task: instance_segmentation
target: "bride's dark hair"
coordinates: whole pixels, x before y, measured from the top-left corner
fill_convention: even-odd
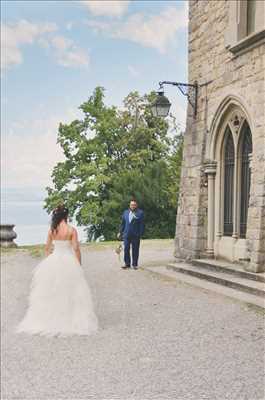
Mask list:
[[[57,228],[61,221],[63,220],[67,221],[69,211],[64,205],[60,204],[54,209],[52,213],[51,226],[51,230],[53,231],[57,231]]]

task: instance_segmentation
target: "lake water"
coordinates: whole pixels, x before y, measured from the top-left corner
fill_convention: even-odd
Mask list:
[[[44,203],[41,197],[43,197],[43,193],[34,192],[32,196],[33,200],[26,199],[32,195],[28,191],[26,195],[21,195],[21,191],[9,190],[10,191],[1,192],[1,224],[9,223],[15,225],[14,230],[17,234],[15,241],[18,245],[22,245],[41,244],[46,242],[47,234],[50,224],[50,217],[43,208]],[[85,227],[78,227],[73,223],[77,229],[79,236],[79,241],[82,242],[86,241]]]

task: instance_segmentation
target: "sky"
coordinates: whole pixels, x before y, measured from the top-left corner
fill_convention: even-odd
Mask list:
[[[107,104],[121,107],[123,99],[132,91],[136,90],[142,94],[158,89],[158,82],[164,80],[187,82],[187,1],[127,1],[97,0],[89,1],[23,1],[1,0],[1,189],[18,201],[30,195],[39,201],[39,192],[43,194],[45,187],[51,185],[51,171],[58,161],[63,160],[62,151],[56,143],[57,129],[60,122],[66,123],[83,116],[78,108],[92,93],[95,87],[99,85],[104,87],[106,96],[105,100]],[[184,128],[185,124],[186,99],[173,86],[166,86],[165,93],[172,103],[172,112],[176,117],[179,124]]]

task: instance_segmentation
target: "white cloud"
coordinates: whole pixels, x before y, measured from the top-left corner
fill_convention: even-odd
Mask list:
[[[85,1],[83,0],[79,2],[86,7],[87,7],[90,13],[96,16],[120,17],[125,14],[128,8],[130,1],[122,0],[111,0],[105,1],[101,0],[97,0]]]
[[[90,62],[88,52],[77,46],[75,44],[72,40],[60,35],[54,35],[54,32],[58,30],[57,26],[51,23],[39,24],[34,24],[22,19],[17,24],[1,25],[1,69],[3,70],[22,63],[23,59],[22,51],[22,47],[26,45],[31,45],[35,43],[41,47],[48,50],[51,49],[58,64],[65,67],[88,67]]]
[[[8,133],[2,136],[1,141],[1,186],[6,187],[24,187],[28,186],[35,187],[43,187],[51,184],[51,172],[56,163],[64,159],[63,153],[59,145],[56,143],[58,127],[60,121],[69,122],[80,116],[80,111],[70,110],[60,116],[40,116],[31,120],[14,122]]]
[[[56,36],[51,39],[51,43],[56,49],[60,51],[64,51],[68,49],[73,45],[73,41],[69,39],[62,36]]]
[[[142,13],[132,14],[127,20],[119,22],[106,22],[91,20],[87,21],[87,25],[92,28],[93,28],[96,33],[103,33],[115,38],[125,39],[139,44],[145,47],[150,47],[155,49],[162,53],[166,51],[171,42],[176,41],[176,34],[179,29],[187,26],[188,20],[187,3],[185,2],[182,8],[170,7],[166,8],[158,15],[147,16]]]
[[[6,69],[12,66],[22,63],[23,59],[21,48],[24,45],[29,45],[34,43],[37,39],[46,34],[57,30],[56,24],[52,23],[34,24],[25,20],[22,20],[15,24],[1,24],[1,68]]]
[[[45,38],[41,37],[42,38],[39,38],[37,42],[40,47],[47,49],[50,47],[49,41]]]
[[[112,24],[108,22],[101,21],[95,20],[89,20],[85,22],[87,26],[88,26],[93,29],[94,32],[98,34],[102,33],[109,34],[111,37],[112,32],[114,29],[116,25]]]
[[[66,67],[79,67],[77,68],[84,67],[88,67],[89,65],[89,58],[87,54],[84,50],[73,47],[71,51],[65,52],[61,52],[57,54],[57,60],[59,65]]]
[[[50,43],[54,50],[55,57],[59,65],[66,67],[88,67],[90,62],[89,56],[87,52],[80,48],[76,46],[72,40],[61,36],[56,36],[51,39]]]
[[[66,29],[69,31],[71,31],[74,25],[74,23],[72,22],[68,22],[66,25]]]
[[[136,77],[138,77],[140,74],[138,70],[133,66],[132,65],[128,65],[128,70],[131,75],[131,76]]]

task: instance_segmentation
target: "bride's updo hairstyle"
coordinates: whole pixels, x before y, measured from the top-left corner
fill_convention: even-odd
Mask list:
[[[61,221],[64,220],[67,222],[69,211],[65,206],[61,205],[60,205],[54,209],[52,213],[51,226],[51,228],[52,232],[57,231],[57,228]]]

